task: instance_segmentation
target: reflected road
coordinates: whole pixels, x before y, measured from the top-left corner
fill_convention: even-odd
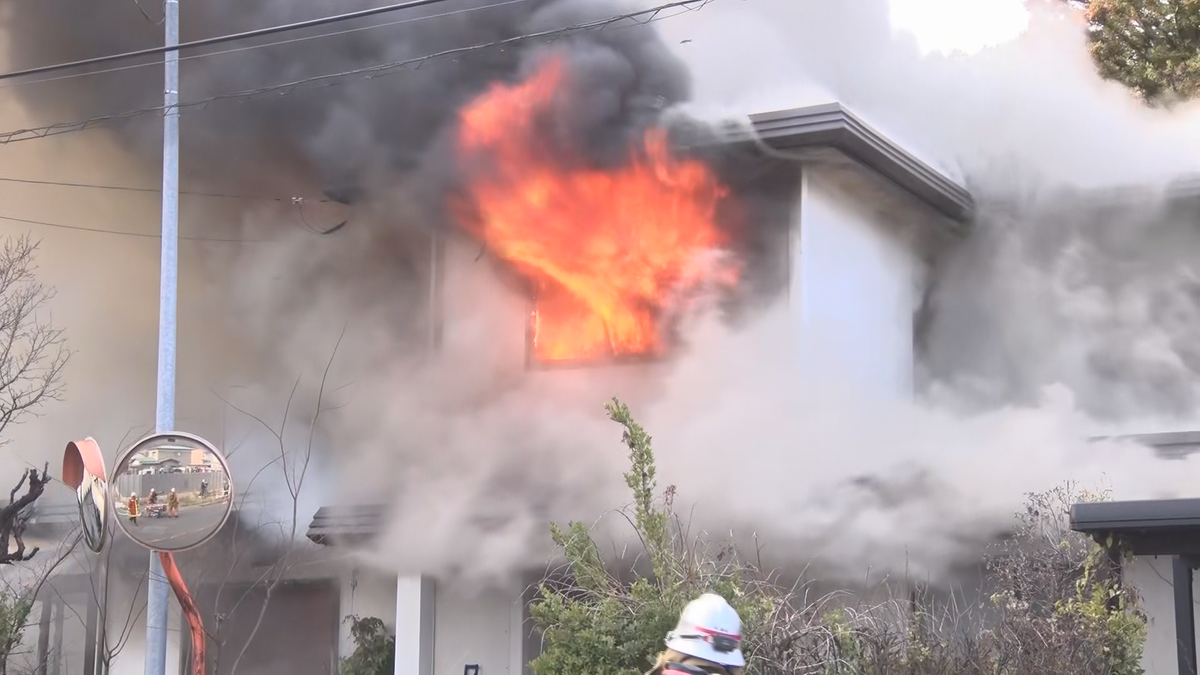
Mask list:
[[[205,537],[222,517],[228,505],[227,501],[212,504],[181,507],[177,518],[170,518],[165,515],[158,518],[149,517],[144,510],[138,518],[137,525],[126,522],[130,529],[143,543],[167,550],[194,545],[199,540]]]

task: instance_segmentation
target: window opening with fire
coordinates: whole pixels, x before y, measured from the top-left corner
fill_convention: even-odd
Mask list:
[[[461,111],[458,145],[463,162],[474,169],[465,189],[476,237],[494,254],[531,282],[532,305],[527,332],[531,362],[548,364],[661,356],[671,341],[671,318],[698,289],[737,282],[741,271],[726,252],[729,236],[718,224],[718,210],[730,192],[706,162],[673,152],[665,128],[650,126],[628,150],[628,161],[600,166],[585,161],[544,138],[544,119],[555,113],[567,73],[563,60],[548,58],[522,82],[494,84]]]

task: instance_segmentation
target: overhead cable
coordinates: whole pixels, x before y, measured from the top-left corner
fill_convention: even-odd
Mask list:
[[[225,43],[356,19],[397,11],[441,3],[448,0],[409,0],[405,2],[308,20],[236,33],[217,36],[171,45],[150,48],[19,70],[0,74],[0,80],[4,80],[31,75],[67,70],[141,57],[158,55],[206,46]]]
[[[343,79],[355,76],[370,79],[392,74],[396,70],[409,66],[418,69],[428,62],[451,56],[459,56],[530,40],[548,39],[552,42],[563,37],[583,32],[602,30],[626,21],[641,25],[668,18],[690,11],[696,11],[716,0],[677,0],[650,9],[628,13],[562,28],[546,30],[464,47],[449,49],[418,57],[379,64],[250,89],[216,95],[192,101],[182,102],[170,108],[177,110],[203,108],[215,102],[230,100],[242,101],[269,93],[287,95],[302,87],[316,89],[343,83]],[[168,111],[167,106],[156,106],[69,122],[60,122],[45,126],[0,132],[0,145],[91,129],[109,123],[127,120],[149,114],[161,114]],[[671,8],[681,11],[665,16],[659,16]]]
[[[207,52],[179,57],[180,62],[208,58],[260,49],[334,37],[428,20],[443,18],[527,2],[531,0],[504,0],[492,4],[396,20],[322,33]],[[12,88],[80,78],[151,67],[162,67],[161,61],[150,61],[146,62],[106,68],[33,79],[21,79],[17,81],[0,84],[0,89]]]
[[[145,233],[97,228],[59,223],[40,220],[20,218],[11,216],[0,215],[0,220],[5,221],[62,229],[141,238],[157,239],[162,236],[157,233]],[[233,238],[218,238],[187,236],[180,236],[181,240],[230,243],[260,243],[262,240],[253,240]]]

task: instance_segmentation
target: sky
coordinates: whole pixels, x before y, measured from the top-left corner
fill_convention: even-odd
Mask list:
[[[1013,39],[1026,29],[1030,17],[1024,0],[890,0],[891,20],[895,30],[912,33],[921,50],[927,53],[938,51],[945,53],[961,52],[971,54],[992,45]]]

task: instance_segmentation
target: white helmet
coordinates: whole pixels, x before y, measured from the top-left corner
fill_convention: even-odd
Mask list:
[[[730,667],[742,667],[746,664],[740,648],[741,638],[741,621],[736,611],[719,595],[707,593],[688,604],[684,609],[674,630],[669,633],[666,639],[667,648],[685,655]]]

